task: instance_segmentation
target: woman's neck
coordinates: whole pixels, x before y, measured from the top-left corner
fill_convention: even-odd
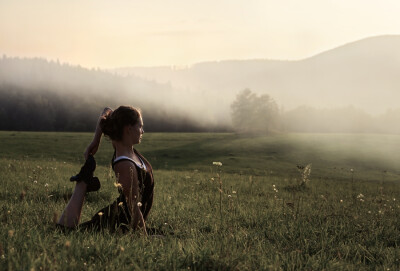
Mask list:
[[[133,157],[134,155],[134,149],[132,144],[125,144],[122,142],[113,142],[113,146],[114,146],[116,152],[116,156],[122,156]]]

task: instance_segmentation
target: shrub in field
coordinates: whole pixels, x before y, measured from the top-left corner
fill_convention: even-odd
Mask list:
[[[296,178],[297,183],[293,185],[289,185],[285,186],[285,189],[289,191],[300,191],[308,188],[307,185],[310,181],[310,177],[312,168],[312,164],[310,163],[305,166],[299,165],[296,166],[298,171],[300,175],[300,178],[298,179]]]

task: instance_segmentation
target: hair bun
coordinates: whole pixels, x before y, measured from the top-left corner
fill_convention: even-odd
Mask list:
[[[105,136],[107,136],[112,139],[115,137],[115,124],[111,114],[107,115],[101,119],[100,124],[101,129]]]
[[[141,117],[140,110],[133,107],[127,106],[121,106],[109,114],[108,114],[103,117],[100,122],[100,127],[104,135],[108,137],[112,140],[118,140],[116,141],[122,140],[123,132],[123,128],[127,125],[133,125],[137,123]]]

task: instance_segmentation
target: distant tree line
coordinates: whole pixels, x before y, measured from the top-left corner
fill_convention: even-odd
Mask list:
[[[79,97],[69,96],[64,97],[60,94],[44,90],[24,90],[14,86],[0,85],[0,119],[3,119],[0,123],[0,130],[7,130],[48,131],[78,131],[93,130],[93,129],[99,109],[94,106],[85,102],[81,102]]]
[[[194,121],[189,115],[180,108],[171,105],[170,86],[148,81],[132,76],[126,77],[116,76],[111,73],[95,69],[89,70],[84,68],[38,58],[30,59],[11,58],[4,56],[0,59],[0,130],[35,131],[93,131],[99,114],[106,105],[115,108],[120,105],[131,105],[142,109],[146,131],[181,132],[226,131],[226,129]],[[159,103],[160,99],[166,103]]]
[[[132,105],[142,109],[146,131],[181,132],[218,132],[235,131],[239,133],[268,134],[279,132],[293,132],[400,133],[400,109],[394,109],[378,116],[372,116],[357,108],[350,106],[332,109],[319,109],[307,106],[302,106],[286,111],[281,110],[272,97],[266,94],[258,95],[248,88],[237,95],[231,106],[232,123],[227,120],[220,122],[213,122],[213,118],[204,118],[205,113],[218,115],[219,110],[209,111],[191,111],[191,106],[198,102],[180,98],[179,91],[173,90],[170,84],[162,84],[152,81],[147,81],[134,76],[121,77],[96,69],[90,70],[57,62],[40,59],[22,59],[3,56],[0,60],[0,130],[53,131],[93,131],[100,111],[106,106]]]
[[[313,133],[317,132],[332,133],[400,133],[400,109],[394,110],[390,110],[385,113],[378,116],[372,116],[363,111],[352,106],[343,107],[331,109],[319,109],[308,106],[301,106],[295,109],[287,111],[279,110],[277,103],[271,97],[266,94],[260,95],[255,94],[249,89],[245,89],[238,94],[235,101],[231,104],[231,112],[233,128],[237,133],[258,134],[269,134],[279,132],[304,132]]]
[[[129,104],[129,102],[125,103],[121,100],[106,98],[99,95],[92,95],[88,96],[75,94],[66,94],[62,92],[56,92],[44,89],[26,89],[16,86],[0,84],[0,130],[31,131],[93,131],[100,112],[106,106],[116,107],[122,104]],[[170,112],[160,106],[153,106],[149,103],[140,108],[143,112],[146,131],[151,131],[156,132],[160,131],[175,132],[179,131],[190,132],[199,132],[205,130],[203,126],[194,123],[183,115],[179,115],[174,112]]]
[[[275,100],[266,94],[258,95],[247,89],[239,93],[231,106],[232,118],[231,131],[228,125],[222,128],[196,123],[182,112],[172,112],[160,104],[142,103],[136,101],[143,112],[146,131],[161,132],[208,132],[235,131],[239,133],[266,134],[285,132],[332,132],[355,133],[400,133],[400,110],[390,110],[379,116],[373,116],[351,106],[333,109],[318,109],[311,107],[303,106],[287,111],[280,110]],[[0,130],[33,131],[93,131],[100,111],[106,106],[116,107],[122,104],[130,104],[129,101],[124,102],[117,94],[113,100],[110,96],[72,93],[68,94],[62,91],[54,91],[43,88],[29,88],[2,83],[0,83]]]

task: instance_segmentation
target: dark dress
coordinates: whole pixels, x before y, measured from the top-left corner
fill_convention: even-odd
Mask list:
[[[131,214],[124,196],[121,190],[119,190],[120,196],[111,204],[98,211],[90,220],[79,225],[79,229],[97,230],[108,229],[113,232],[118,231],[125,232],[131,230]],[[140,153],[135,150],[134,151],[146,165],[146,170],[139,167],[136,163],[132,162],[135,166],[138,174],[139,190],[139,200],[142,204],[140,207],[145,222],[152,206],[154,189],[154,179],[151,165]],[[114,154],[112,160],[112,166],[113,170],[116,163],[130,159],[122,159],[114,162],[116,154],[114,150]]]

